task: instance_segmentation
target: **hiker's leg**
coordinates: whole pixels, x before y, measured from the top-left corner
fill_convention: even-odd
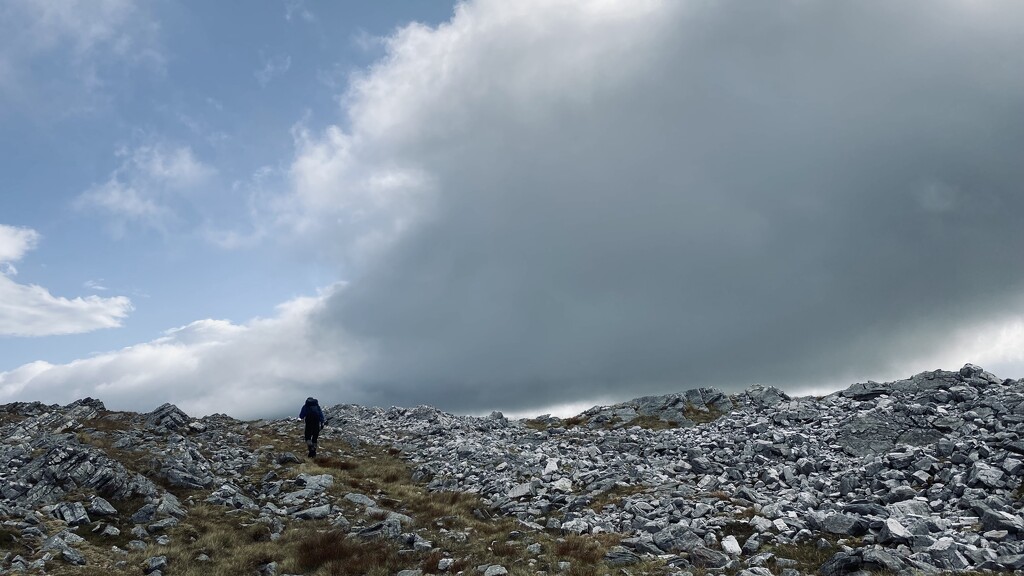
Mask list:
[[[307,431],[304,437],[305,443],[307,447],[307,455],[311,457],[315,455],[315,441],[312,435]]]

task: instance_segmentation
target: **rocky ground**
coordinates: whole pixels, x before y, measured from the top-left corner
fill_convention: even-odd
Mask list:
[[[242,422],[220,415],[196,419],[167,404],[148,414],[110,412],[98,400],[84,399],[63,407],[24,402],[0,407],[0,572],[196,574],[484,574],[700,574],[714,572],[752,576],[876,572],[909,573],[1023,570],[1024,381],[1002,380],[969,364],[957,372],[933,371],[894,383],[863,383],[821,398],[792,398],[773,388],[756,387],[732,396],[707,388],[595,408],[569,420],[547,417],[512,422],[497,413],[485,418],[454,416],[429,407],[379,409],[348,405],[332,406],[318,459],[301,458],[301,426],[293,420]]]

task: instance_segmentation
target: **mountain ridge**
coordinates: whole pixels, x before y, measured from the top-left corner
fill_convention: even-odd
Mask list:
[[[88,397],[64,406],[22,402],[0,406],[0,542],[13,551],[0,554],[0,571],[60,571],[69,566],[100,566],[108,573],[208,571],[217,556],[195,547],[198,516],[216,524],[223,517],[268,528],[263,556],[237,569],[261,573],[396,573],[406,569],[436,573],[481,572],[602,574],[626,565],[651,573],[721,570],[755,576],[817,572],[829,575],[876,568],[902,573],[1024,568],[1024,522],[1020,489],[1024,463],[1024,380],[1003,380],[969,363],[956,372],[936,370],[889,383],[864,382],[824,396],[794,398],[773,387],[754,386],[732,396],[707,388],[589,408],[576,417],[511,420],[496,412],[486,417],[458,416],[427,406],[388,409],[340,404],[324,410],[331,423],[323,435],[324,458],[302,459],[290,451],[302,446],[298,425],[288,419],[242,422],[222,414],[193,419],[170,403],[144,414],[107,411],[100,401]],[[349,556],[372,542],[378,555],[359,572],[346,572],[330,562],[303,564],[306,537],[332,533],[325,547],[350,546]],[[453,498],[462,513],[435,516],[434,502]],[[500,546],[479,547],[475,537],[497,527]],[[110,544],[102,554],[76,538],[87,530],[93,541]],[[457,518],[462,530],[436,525],[449,515]],[[570,540],[589,553],[573,555]]]

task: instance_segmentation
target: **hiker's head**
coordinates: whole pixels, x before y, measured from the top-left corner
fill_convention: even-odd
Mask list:
[[[318,400],[314,398],[310,397],[309,397],[305,400],[306,405],[318,405]]]

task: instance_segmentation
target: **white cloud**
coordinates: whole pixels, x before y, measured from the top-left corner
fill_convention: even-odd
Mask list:
[[[220,320],[202,320],[171,330],[156,340],[60,365],[36,362],[0,374],[0,403],[23,399],[45,398],[50,402],[67,402],[86,395],[97,396],[112,408],[148,411],[164,402],[173,402],[194,416],[220,412],[243,418],[296,413],[303,399],[310,395],[319,396],[325,404],[348,402],[351,398],[337,384],[360,359],[354,346],[343,353],[323,346],[310,330],[310,319],[323,304],[324,295],[297,298],[279,306],[274,317],[254,319],[242,325]]]
[[[0,83],[0,95],[14,99],[22,106],[31,107],[40,105],[37,91],[45,91],[44,103],[62,106],[66,114],[68,107],[90,107],[89,99],[104,87],[108,70],[111,66],[144,68],[159,74],[163,72],[165,61],[160,45],[160,26],[149,14],[146,6],[130,0],[71,0],[56,2],[41,0],[22,0],[0,4]],[[46,67],[46,77],[37,77],[37,71]]]
[[[253,72],[254,76],[261,87],[266,87],[270,82],[286,73],[291,68],[291,57],[288,55],[278,55],[270,57],[263,56],[263,67]]]
[[[291,194],[279,207],[282,221],[330,246],[345,246],[353,282],[343,297],[330,299],[318,325],[373,344],[373,353],[351,385],[410,403],[429,402],[467,410],[486,405],[517,409],[612,393],[626,395],[704,385],[738,387],[758,381],[792,386],[905,372],[943,349],[951,332],[999,321],[1019,311],[1024,275],[1017,255],[1024,250],[1016,215],[1024,210],[1023,181],[1012,145],[1021,139],[1023,78],[1008,71],[1024,64],[1024,41],[1006,14],[1021,15],[1021,4],[1002,1],[1000,11],[965,12],[959,3],[766,4],[745,2],[604,2],[479,0],[459,4],[452,20],[434,28],[413,23],[386,39],[386,56],[354,80],[342,101],[345,122],[319,130],[297,128]]]
[[[785,388],[907,375],[912,371],[971,361],[1013,364],[1023,336],[1012,324],[1022,308],[1024,242],[1018,219],[1024,208],[1017,147],[1022,117],[1024,39],[1015,25],[1020,3],[989,13],[964,13],[959,4],[920,2],[797,3],[522,0],[481,0],[459,4],[452,20],[435,28],[412,24],[386,39],[386,56],[354,81],[342,100],[344,121],[321,129],[297,125],[287,194],[256,202],[277,226],[304,237],[322,251],[340,249],[352,273],[351,285],[242,325],[205,319],[145,344],[60,366],[30,364],[0,376],[0,390],[9,397],[97,395],[115,406],[146,408],[167,399],[198,413],[261,414],[314,390],[333,390],[344,401],[410,405],[425,402],[449,409],[514,411],[713,385],[733,390],[757,381]],[[224,236],[224,244],[243,243],[244,237]]]
[[[82,284],[84,288],[96,291],[106,291],[110,289],[104,285],[104,281],[101,279],[98,280],[88,280]]]
[[[0,303],[0,335],[15,336],[45,336],[88,332],[103,328],[118,327],[132,309],[131,301],[125,297],[100,298],[95,296],[68,298],[54,296],[45,288],[35,285],[18,284],[11,277],[15,272],[11,264],[21,259],[26,252],[34,248],[39,238],[38,233],[30,229],[0,225]]]
[[[28,228],[14,227],[0,224],[0,263],[9,264],[18,261],[23,257],[25,253],[35,248],[39,240],[39,234],[34,230]]]
[[[107,181],[93,186],[78,196],[74,202],[75,208],[101,212],[113,218],[114,225],[120,230],[128,223],[136,223],[164,231],[178,216],[176,209],[180,200],[208,181],[216,170],[197,159],[189,146],[171,147],[164,145],[146,145],[131,149],[120,149],[116,155],[121,158],[121,165],[113,171]]]
[[[314,15],[305,4],[304,0],[285,0],[285,20],[290,21],[301,19],[306,22],[314,22],[316,18]]]

